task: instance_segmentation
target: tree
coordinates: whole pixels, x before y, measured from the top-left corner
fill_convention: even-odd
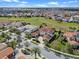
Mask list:
[[[4,30],[3,31],[7,29],[7,28],[3,26],[1,27],[0,28],[0,29]]]
[[[42,57],[42,59],[47,59],[44,57]]]
[[[15,28],[11,28],[10,31],[11,32],[15,33],[19,35],[21,34],[21,31]]]
[[[73,49],[71,45],[70,44],[66,45],[68,46],[67,51],[68,49],[68,53],[73,54],[74,54],[73,51]]]
[[[3,31],[1,36],[5,38],[6,36],[6,35]]]
[[[26,38],[31,39],[32,37],[30,34],[26,34],[25,38],[26,36]]]
[[[45,46],[50,47],[51,47],[49,42],[45,40],[44,41]]]
[[[41,52],[39,48],[37,47],[35,47],[34,46],[33,51],[35,55],[35,59],[37,59],[37,53],[39,56]]]
[[[6,39],[10,40],[11,38],[11,37],[7,35],[6,38]]]
[[[17,41],[15,40],[13,41],[9,43],[8,42],[8,46],[9,46],[15,49],[17,44]]]

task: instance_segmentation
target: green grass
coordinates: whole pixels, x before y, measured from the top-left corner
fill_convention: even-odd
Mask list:
[[[4,42],[5,41],[5,37],[4,39],[1,35],[0,38],[0,43]]]
[[[76,27],[74,28],[79,29],[79,24],[75,23],[70,23],[62,22],[60,23],[52,19],[48,19],[43,17],[38,17],[26,18],[21,17],[23,18],[13,18],[15,17],[10,18],[4,17],[0,17],[0,20],[3,21],[22,21],[33,24],[33,25],[37,25],[38,26],[42,24],[42,23],[46,23],[48,25],[57,29],[61,29],[62,30],[67,31],[69,27]]]

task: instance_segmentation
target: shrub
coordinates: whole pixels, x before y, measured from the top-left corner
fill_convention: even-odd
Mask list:
[[[42,57],[42,59],[47,59],[44,57]]]

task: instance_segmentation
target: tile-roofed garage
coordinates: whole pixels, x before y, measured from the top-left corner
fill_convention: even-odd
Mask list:
[[[0,59],[1,59],[6,56],[8,57],[9,56],[14,52],[13,48],[9,47],[1,51],[0,52]]]

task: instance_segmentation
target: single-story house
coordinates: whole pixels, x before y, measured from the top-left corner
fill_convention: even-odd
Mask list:
[[[32,32],[31,35],[34,37],[39,37],[39,36],[43,37],[43,39],[48,41],[52,38],[54,34],[54,30],[53,29],[46,26],[46,27],[39,28],[39,30],[37,31]]]
[[[28,25],[20,27],[19,26],[18,30],[28,33],[30,33],[38,29],[38,27],[33,25]]]
[[[12,57],[13,52],[14,52],[13,48],[9,47],[6,48],[0,51],[0,59],[10,59],[8,58]]]
[[[66,39],[70,45],[79,45],[79,32],[68,32],[64,33],[64,35],[66,38]]]

